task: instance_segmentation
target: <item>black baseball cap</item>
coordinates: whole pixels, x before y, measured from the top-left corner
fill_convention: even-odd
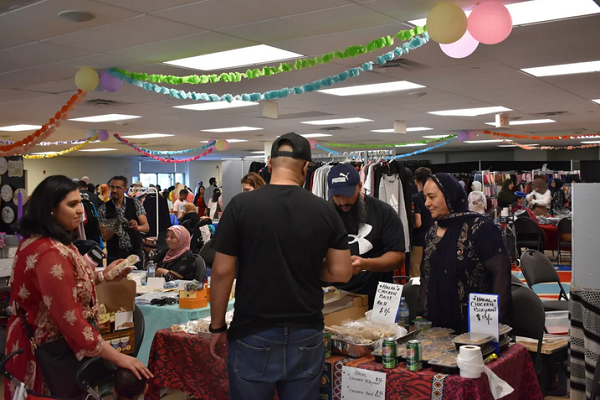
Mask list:
[[[296,159],[308,161],[312,161],[311,152],[311,147],[309,141],[305,138],[293,132],[290,132],[278,137],[273,143],[271,151],[271,158],[282,157],[290,157]],[[282,144],[289,144],[293,149],[293,151],[280,151],[279,149]]]
[[[328,175],[328,195],[329,199],[339,195],[346,197],[351,197],[355,194],[356,188],[360,182],[360,176],[357,170],[352,165],[346,164],[338,164],[331,169]]]

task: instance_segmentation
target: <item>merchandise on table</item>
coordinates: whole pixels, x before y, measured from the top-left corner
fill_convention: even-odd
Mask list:
[[[347,321],[341,326],[336,325],[325,327],[325,330],[331,333],[332,337],[332,352],[345,355],[352,357],[362,357],[370,355],[375,349],[381,347],[382,339],[390,337],[397,339],[407,335],[407,330],[393,323],[378,322],[370,321],[363,317],[362,319],[354,321]]]
[[[452,329],[445,328],[441,328],[435,327],[437,328],[432,328],[425,331],[420,334],[421,337],[426,338],[431,340],[435,340],[445,338],[450,336],[450,334],[454,332]]]
[[[395,337],[384,338],[382,345],[382,363],[384,367],[389,369],[396,368],[397,364],[397,345]]]
[[[494,339],[493,337],[485,334],[470,332],[459,335],[453,340],[456,345],[457,351],[461,345],[472,345],[480,347],[484,346],[488,343],[492,342]]]
[[[422,369],[422,362],[425,358],[424,357],[424,350],[422,345],[419,340],[410,340],[406,345],[406,353],[405,357],[407,370],[412,371],[418,371]],[[434,349],[438,352],[431,352],[429,355],[433,356],[431,358],[436,355],[441,355],[441,351]]]
[[[324,332],[324,341],[325,353],[325,357],[326,359],[331,357],[332,355],[332,344],[331,333],[329,332]]]
[[[182,331],[186,333],[197,334],[201,337],[205,338],[210,339],[209,324],[210,326],[211,318],[212,317],[208,316],[194,321],[189,321],[183,324],[177,324],[172,326],[171,329],[174,332]],[[225,321],[227,326],[229,326],[233,318],[234,310],[229,310],[225,315]]]

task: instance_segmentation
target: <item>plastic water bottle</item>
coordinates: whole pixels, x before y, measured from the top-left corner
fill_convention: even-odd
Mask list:
[[[152,260],[148,263],[147,270],[147,278],[154,278],[155,276],[155,266]]]
[[[410,328],[410,314],[408,305],[404,297],[403,298],[402,296],[401,301],[397,315],[396,321],[398,325],[404,327],[408,331]]]

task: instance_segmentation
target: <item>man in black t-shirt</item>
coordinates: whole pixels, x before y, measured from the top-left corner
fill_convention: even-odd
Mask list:
[[[379,281],[392,283],[393,271],[400,268],[404,264],[405,241],[402,223],[398,214],[390,205],[378,199],[361,193],[362,187],[359,174],[355,168],[348,164],[341,164],[332,168],[328,176],[329,200],[334,203],[339,214],[344,222],[352,255],[353,272],[354,276],[347,284],[335,284],[338,288],[354,293],[365,294],[369,295],[369,309],[373,307],[374,299]]]
[[[324,360],[323,331],[323,295],[321,280],[329,282],[346,282],[352,277],[352,264],[343,222],[329,203],[302,188],[311,156],[309,141],[293,132],[277,138],[272,147],[269,169],[272,173],[270,185],[235,196],[226,207],[213,240],[216,254],[211,277],[211,354],[220,359],[227,339],[227,361],[231,399],[251,398],[272,400],[276,388],[280,399],[314,399],[318,397]],[[229,295],[236,272],[238,262],[235,296],[235,313],[228,332],[225,317]]]
[[[424,167],[420,167],[415,172],[415,182],[419,192],[412,196],[413,203],[415,211],[415,223],[413,231],[413,247],[411,251],[411,256],[410,277],[420,277],[420,267],[423,255],[423,251],[425,244],[425,237],[434,222],[429,211],[425,205],[425,198],[423,194],[423,187],[427,180],[432,174],[431,169]]]

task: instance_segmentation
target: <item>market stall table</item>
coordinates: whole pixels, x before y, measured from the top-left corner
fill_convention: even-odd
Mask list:
[[[154,376],[146,396],[147,400],[158,400],[160,387],[171,388],[185,392],[201,399],[229,399],[228,380],[225,361],[215,360],[210,353],[209,341],[195,335],[166,329],[158,331],[152,344],[149,367]],[[405,399],[493,399],[485,373],[478,379],[464,379],[457,375],[436,374],[429,368],[416,372],[407,371],[403,364],[394,369],[386,369],[370,357],[355,359],[335,356],[327,360],[332,368],[332,399],[341,400],[341,370],[344,365],[387,373],[386,392],[386,399],[396,400]],[[514,345],[497,360],[487,366],[514,388],[514,392],[502,399],[511,400],[519,399],[526,400],[542,399],[540,387],[527,349],[521,345]]]
[[[138,305],[144,316],[145,324],[145,329],[144,338],[137,357],[140,361],[147,365],[151,346],[154,336],[159,330],[169,328],[173,325],[186,323],[186,322],[203,318],[210,315],[210,306],[198,309],[181,309],[177,303],[173,305],[158,306],[156,305]],[[234,300],[228,303],[227,311],[233,309]]]
[[[539,224],[540,227],[545,234],[545,238],[544,249],[549,251],[558,250],[559,236],[558,232],[558,228],[556,225],[548,224]]]

